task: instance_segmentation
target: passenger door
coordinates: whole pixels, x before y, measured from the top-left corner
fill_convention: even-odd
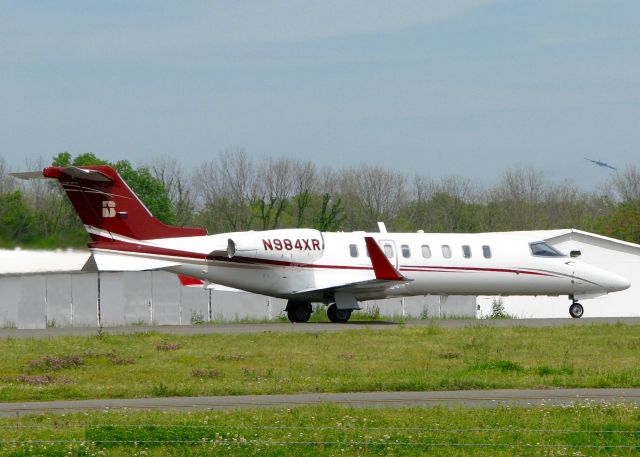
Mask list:
[[[391,240],[377,240],[380,246],[392,265],[396,268],[398,268],[398,259],[396,247],[395,242]]]

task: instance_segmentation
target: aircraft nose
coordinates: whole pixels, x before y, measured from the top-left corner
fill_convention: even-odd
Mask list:
[[[612,273],[608,273],[600,280],[600,284],[605,288],[607,292],[614,292],[624,290],[630,287],[631,285],[630,281],[623,277]]]

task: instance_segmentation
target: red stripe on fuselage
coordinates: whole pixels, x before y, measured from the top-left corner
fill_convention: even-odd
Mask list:
[[[529,271],[514,269],[488,268],[458,267],[436,266],[414,266],[410,267],[401,267],[400,271],[427,272],[449,272],[453,271],[478,272],[499,272],[504,273],[525,274],[541,276],[555,276],[557,275],[533,271]]]

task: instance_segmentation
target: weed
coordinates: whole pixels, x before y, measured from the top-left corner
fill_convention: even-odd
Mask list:
[[[573,375],[574,371],[572,367],[565,366],[558,368],[554,368],[544,365],[542,366],[538,366],[535,371],[536,371],[538,375],[542,376],[555,375]]]
[[[43,370],[47,369],[56,371],[67,368],[74,368],[83,364],[84,360],[78,354],[58,357],[46,356],[30,361],[29,366],[30,369]]]
[[[167,385],[162,382],[157,383],[159,384],[154,384],[152,387],[151,391],[153,396],[160,397],[168,397],[174,395],[174,393]]]
[[[213,369],[194,369],[191,373],[192,378],[193,377],[200,378],[206,378],[215,379],[220,378],[222,374],[219,370]]]
[[[106,353],[105,356],[113,365],[129,365],[134,363],[134,361],[125,357],[120,356],[113,352],[109,352],[111,353]]]
[[[489,316],[490,319],[507,319],[512,317],[506,313],[504,306],[502,297],[494,297],[492,301],[491,312]]]
[[[245,380],[256,380],[258,377],[256,368],[252,368],[242,367],[242,373]]]
[[[450,352],[443,352],[438,354],[438,357],[442,359],[453,359],[458,358],[462,355],[460,353],[456,352],[448,351]]]
[[[17,378],[18,381],[28,384],[37,385],[49,384],[53,381],[53,377],[49,375],[19,375]]]
[[[381,315],[379,306],[377,304],[367,308],[365,315],[368,320],[372,320],[375,321],[380,320]]]
[[[503,372],[512,371],[523,371],[523,367],[519,364],[515,362],[508,360],[493,360],[474,364],[471,369],[484,370],[498,370]]]
[[[205,323],[205,317],[203,312],[193,311],[191,311],[190,322],[194,325],[201,324]]]
[[[220,361],[238,361],[243,360],[247,358],[247,354],[217,354],[213,356],[214,359]]]
[[[165,343],[163,342],[156,345],[156,350],[159,351],[174,351],[179,349],[181,347],[177,344],[173,343]]]

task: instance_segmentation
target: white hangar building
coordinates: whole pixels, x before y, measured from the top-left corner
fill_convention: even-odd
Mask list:
[[[617,317],[640,316],[640,245],[611,238],[592,233],[574,229],[563,229],[559,230],[529,231],[522,234],[532,235],[546,242],[566,254],[576,250],[581,252],[579,260],[617,274],[630,280],[631,288],[592,299],[585,299],[580,301],[584,308],[584,317]],[[519,318],[570,317],[568,310],[571,302],[567,296],[552,297],[544,296],[535,297],[519,296],[501,297],[506,313]],[[490,314],[492,302],[498,297],[478,297],[479,317]]]

